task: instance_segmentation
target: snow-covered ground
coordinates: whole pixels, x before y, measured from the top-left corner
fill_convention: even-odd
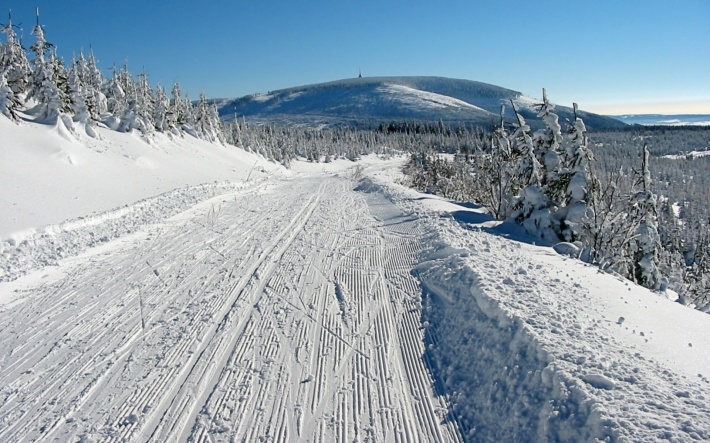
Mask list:
[[[71,134],[63,127],[24,123],[21,127],[5,118],[0,118],[0,238],[4,239],[31,229],[128,205],[142,199],[180,188],[216,181],[242,181],[252,172],[251,179],[265,176],[260,171],[278,169],[278,167],[242,150],[206,142],[190,136],[169,138],[158,132],[148,140],[136,133],[124,133],[98,128],[101,140],[92,139],[84,134]]]
[[[13,156],[1,158],[3,231],[0,296],[0,441],[710,441],[710,317],[534,243],[513,227],[495,222],[476,207],[421,194],[398,185],[402,159],[382,160],[369,156],[357,164],[341,160],[327,164],[297,163],[289,173],[242,151],[190,140],[146,142],[130,134],[102,133],[104,141],[64,139],[43,126],[14,127],[0,120],[1,140],[13,140]],[[81,204],[71,205],[76,189],[83,189]],[[15,211],[11,223],[5,218],[6,209]]]

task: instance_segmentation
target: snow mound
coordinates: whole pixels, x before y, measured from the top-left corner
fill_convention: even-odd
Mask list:
[[[367,193],[382,193],[383,191],[382,187],[374,182],[368,178],[362,178],[354,189],[355,191]]]
[[[513,316],[487,294],[485,285],[460,256],[423,263],[417,273],[423,286],[425,297],[424,321],[428,322],[427,338],[429,346],[428,355],[435,373],[446,391],[452,393],[452,402],[465,438],[477,441],[585,441],[601,435],[598,418],[592,417],[592,406],[580,391],[570,391],[556,370],[553,357],[545,351],[527,330],[524,323]]]
[[[579,258],[582,252],[582,245],[580,241],[575,244],[566,242],[561,242],[553,245],[553,250],[559,254],[568,256],[574,258]]]
[[[701,357],[707,364],[707,357],[694,353],[690,345],[674,342],[670,350],[666,337],[653,317],[644,322],[643,306],[658,301],[672,319],[671,311],[688,324],[676,323],[675,329],[697,321],[703,314],[687,309],[637,287],[625,301],[637,305],[627,317],[635,316],[634,325],[618,321],[617,307],[602,306],[606,298],[619,298],[619,292],[608,287],[625,284],[608,275],[599,274],[593,279],[607,284],[594,289],[588,280],[574,278],[581,270],[596,272],[573,259],[551,268],[536,258],[535,246],[518,244],[480,232],[459,232],[451,230],[445,242],[457,251],[456,255],[423,262],[417,270],[424,292],[425,307],[422,321],[427,323],[428,358],[443,390],[451,395],[454,410],[465,436],[475,441],[589,441],[604,440],[655,441],[659,439],[678,441],[707,440],[710,436],[710,387],[703,361],[690,366],[681,361]],[[689,328],[689,335],[708,333],[706,320],[700,331]],[[647,338],[651,329],[665,336]],[[469,254],[461,254],[462,244],[468,244]]]

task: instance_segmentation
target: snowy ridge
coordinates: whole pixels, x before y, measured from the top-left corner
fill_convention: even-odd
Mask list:
[[[433,198],[383,184],[403,210],[416,211],[431,225],[420,264],[415,270],[424,291],[422,322],[426,326],[427,358],[442,391],[450,395],[454,412],[466,441],[656,441],[664,438],[675,442],[710,439],[710,346],[704,338],[710,336],[710,325],[705,314],[681,306],[661,296],[550,250],[504,238],[511,235],[525,237],[488,221],[484,214]]]
[[[703,157],[710,155],[710,149],[705,151],[692,151],[682,154],[672,154],[661,156],[664,158],[673,160],[684,159],[691,159]]]
[[[534,129],[542,124],[534,107],[542,101],[527,97],[516,91],[476,81],[435,77],[362,77],[296,87],[238,98],[230,101],[219,100],[219,112],[223,119],[231,120],[236,115],[256,122],[311,126],[353,125],[365,127],[395,120],[441,121],[458,124],[472,124],[485,126],[498,125],[501,105],[505,106],[505,117],[510,123],[515,120],[511,100]],[[608,128],[625,126],[619,120],[581,111],[579,113],[589,128]],[[571,107],[559,106],[555,108],[562,119],[574,120]]]

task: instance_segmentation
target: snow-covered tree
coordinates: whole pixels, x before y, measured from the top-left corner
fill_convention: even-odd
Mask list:
[[[112,69],[112,77],[105,83],[103,92],[107,99],[107,111],[115,116],[116,115],[120,115],[125,107],[125,93],[122,88],[118,77],[118,72],[115,66]]]
[[[563,140],[557,114],[553,113],[554,105],[548,101],[545,89],[543,89],[543,101],[537,115],[542,119],[546,127],[535,132],[532,138],[533,152],[540,167],[540,185],[533,184],[522,189],[518,199],[521,211],[517,213],[517,220],[522,223],[527,232],[549,241],[557,241],[561,238],[560,233],[560,220],[554,216],[564,205],[567,186],[569,179],[561,154],[561,144]]]
[[[494,130],[491,140],[491,150],[490,155],[486,156],[483,165],[484,171],[489,178],[488,189],[483,202],[489,209],[494,217],[498,219],[505,219],[511,212],[514,198],[517,194],[518,189],[514,189],[515,183],[512,174],[512,165],[515,161],[513,150],[509,134],[504,126],[503,116],[506,108],[502,105],[500,114],[501,118],[500,125]]]
[[[0,30],[6,37],[6,44],[2,46],[2,51],[0,51],[0,71],[5,74],[6,82],[8,86],[12,91],[17,99],[22,94],[26,93],[31,69],[24,49],[18,40],[14,29],[15,27],[10,16],[7,24],[3,26]]]
[[[4,72],[0,71],[0,114],[1,114],[14,121],[18,120],[16,112],[20,105],[12,90],[7,83]]]
[[[154,106],[153,107],[153,122],[156,130],[162,132],[166,132],[170,130],[172,123],[168,117],[170,105],[170,100],[167,95],[165,90],[159,83],[156,87],[153,99]]]
[[[637,283],[652,289],[657,289],[660,283],[659,264],[660,238],[658,233],[657,218],[657,200],[655,195],[651,190],[651,177],[648,165],[649,159],[649,151],[644,144],[642,168],[639,174],[638,184],[642,188],[633,195],[630,201],[629,215],[631,224],[636,226],[635,235],[630,243],[630,249],[633,259],[632,277]]]
[[[45,40],[43,27],[37,23],[32,32],[35,38],[35,42],[30,48],[34,54],[34,58],[32,62],[33,70],[30,76],[30,82],[28,94],[28,98],[34,99],[37,103],[33,111],[36,117],[41,120],[52,120],[65,110],[68,99],[60,88],[57,81],[64,74],[56,72],[62,70],[62,66],[58,66],[51,44]],[[49,53],[49,59],[45,58],[45,53]]]
[[[103,75],[96,65],[96,60],[92,51],[90,51],[86,63],[84,82],[91,97],[88,101],[89,107],[89,111],[93,120],[99,121],[102,115],[108,112],[108,106],[107,99],[102,91],[105,81]]]
[[[188,124],[187,105],[192,105],[188,102],[183,101],[182,94],[179,83],[176,82],[173,86],[171,92],[171,97],[169,110],[167,118],[169,125],[181,131],[183,125]]]
[[[513,205],[515,211],[510,215],[520,223],[530,217],[533,211],[546,207],[546,202],[542,199],[541,182],[543,172],[542,167],[536,156],[532,138],[530,134],[530,129],[523,116],[519,114],[512,99],[511,102],[518,124],[511,138],[512,147],[515,157],[512,167],[511,175],[512,187],[515,194]]]
[[[135,84],[133,99],[129,98],[130,118],[133,122],[131,127],[138,129],[144,134],[148,134],[154,131],[154,127],[153,120],[154,112],[153,91],[147,79],[147,74],[141,72]]]
[[[593,154],[588,148],[588,141],[584,122],[577,115],[577,103],[573,104],[575,121],[569,125],[565,142],[566,174],[563,178],[567,186],[565,192],[564,209],[559,209],[560,227],[560,234],[565,241],[572,242],[583,239],[585,223],[591,218],[593,218],[592,209],[589,204],[591,192],[595,192],[597,188],[597,179],[593,175],[590,164],[593,160]]]
[[[221,127],[216,107],[208,103],[204,92],[201,92],[198,102],[195,108],[195,129],[201,138],[213,142],[222,140]]]

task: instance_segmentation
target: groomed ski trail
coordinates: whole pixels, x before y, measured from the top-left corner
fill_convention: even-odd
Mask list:
[[[344,178],[320,176],[277,181],[246,191],[231,191],[108,246],[105,250],[76,259],[67,274],[41,283],[23,293],[24,301],[5,307],[0,324],[0,441],[313,441],[388,441],[397,442],[462,441],[445,399],[434,394],[434,383],[422,359],[424,353],[420,288],[411,274],[423,234],[415,217],[402,213],[381,195],[354,191],[355,183]]]

